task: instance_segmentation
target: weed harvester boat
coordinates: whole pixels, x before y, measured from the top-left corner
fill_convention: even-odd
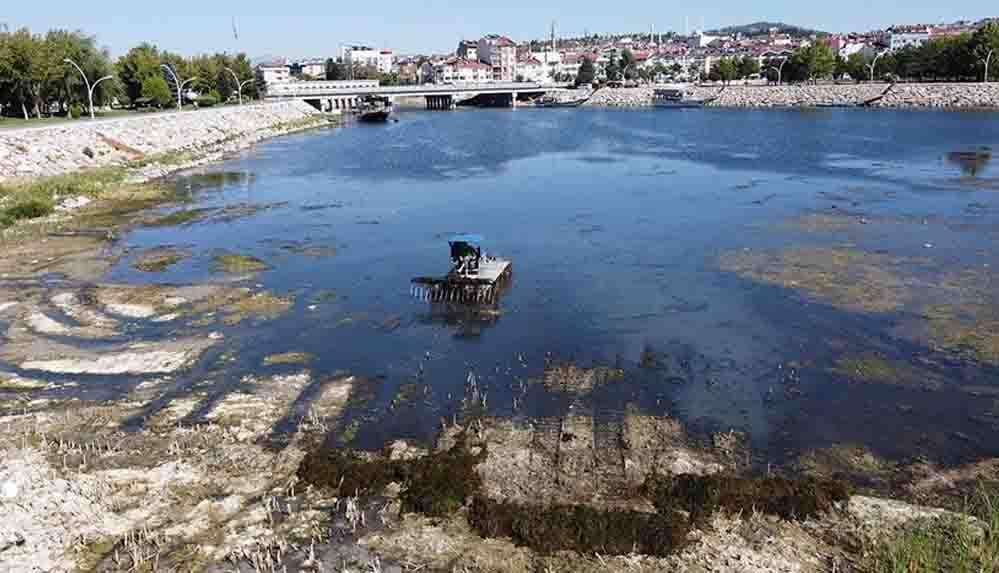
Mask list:
[[[417,277],[412,280],[412,292],[418,299],[434,302],[453,302],[471,304],[493,304],[502,290],[509,283],[512,273],[512,264],[510,260],[484,254],[481,247],[483,240],[480,235],[456,235],[449,240],[452,268],[444,277]]]

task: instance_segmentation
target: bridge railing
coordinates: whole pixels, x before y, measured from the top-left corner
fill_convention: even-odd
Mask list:
[[[283,98],[355,96],[371,94],[387,96],[396,95],[400,96],[409,95],[419,96],[424,95],[472,93],[522,92],[567,88],[569,84],[513,83],[472,83],[430,84],[399,86],[367,86],[352,88],[324,85],[317,82],[313,85],[308,85],[312,82],[297,82],[293,84],[285,84],[268,88],[266,97],[273,99]]]

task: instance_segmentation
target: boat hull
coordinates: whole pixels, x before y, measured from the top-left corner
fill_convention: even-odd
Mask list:
[[[698,101],[681,101],[679,102],[656,102],[653,106],[657,108],[674,109],[686,109],[703,108],[706,102]]]
[[[359,121],[373,123],[386,122],[391,114],[391,110],[378,110],[376,111],[369,111],[360,113],[358,117]]]

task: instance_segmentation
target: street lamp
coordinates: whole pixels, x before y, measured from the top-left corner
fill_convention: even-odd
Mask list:
[[[772,69],[778,71],[778,85],[782,85],[782,69],[787,61],[787,57],[783,58],[779,67],[773,66],[771,65],[768,69]]]
[[[229,67],[223,68],[230,73],[233,77],[235,81],[237,89],[238,95],[238,99],[239,105],[242,105],[242,100],[241,91],[243,86],[248,84],[254,81],[253,78],[240,82],[238,75]]]
[[[76,68],[82,76],[87,88],[89,108],[91,119],[95,119],[95,115],[93,101],[93,97],[94,91],[98,84],[103,81],[114,77],[110,75],[99,78],[99,79],[91,85],[86,75],[83,71],[82,68],[69,58],[65,58],[62,62],[70,64]]]
[[[877,62],[881,57],[887,53],[887,50],[881,52],[877,54],[869,66],[870,70],[870,81],[873,82],[874,78],[875,67]]]
[[[166,64],[161,64],[161,68],[167,71],[172,77],[177,88],[178,111],[182,111],[182,96],[183,86],[198,79],[197,77],[193,77],[181,82],[172,68]]]
[[[987,56],[985,63],[985,69],[984,82],[987,83],[989,82],[989,67],[991,58],[994,53],[994,49],[990,49]]]

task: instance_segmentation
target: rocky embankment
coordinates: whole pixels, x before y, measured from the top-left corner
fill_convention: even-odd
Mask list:
[[[0,182],[9,179],[59,175],[87,168],[111,167],[176,153],[186,153],[206,157],[243,147],[256,141],[307,126],[310,120],[321,121],[323,115],[305,102],[291,101],[185,112],[144,115],[95,122],[81,121],[48,127],[31,127],[0,132]],[[150,172],[151,178],[162,174]]]
[[[950,108],[954,109],[999,108],[999,83],[979,84],[897,84],[889,88],[888,84],[747,86],[732,85],[723,90],[720,86],[700,86],[690,89],[690,97],[697,99],[715,98],[710,105],[717,107],[740,107],[744,108],[846,106],[862,104],[884,95],[881,99],[871,102],[872,106],[890,108]],[[586,105],[616,107],[640,107],[652,105],[653,87],[608,89],[599,90]]]

